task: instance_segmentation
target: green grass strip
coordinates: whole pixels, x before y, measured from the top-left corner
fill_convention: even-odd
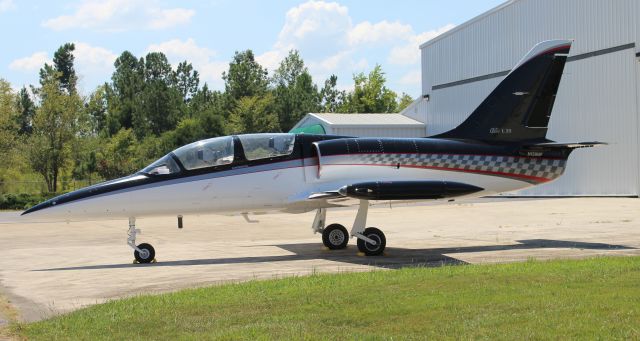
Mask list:
[[[438,268],[407,268],[399,270],[341,274],[327,274],[262,281],[256,281],[180,291],[175,293],[137,297],[109,302],[36,323],[13,325],[14,332],[31,340],[172,339],[197,340],[212,339],[491,339],[515,340],[530,339],[640,339],[640,257],[602,257],[582,260],[531,261],[511,264],[446,266]]]

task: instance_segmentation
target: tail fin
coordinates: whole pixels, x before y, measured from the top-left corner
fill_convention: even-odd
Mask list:
[[[449,131],[433,137],[440,138],[465,139],[479,140],[491,142],[512,141],[542,141],[546,139],[547,128],[560,81],[572,41],[568,40],[551,40],[542,42],[534,46],[506,77],[461,125]]]

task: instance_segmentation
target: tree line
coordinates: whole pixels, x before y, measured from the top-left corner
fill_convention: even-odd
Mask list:
[[[331,75],[320,87],[315,84],[298,51],[292,49],[271,74],[257,62],[254,53],[250,50],[236,52],[223,75],[224,90],[213,90],[200,82],[200,74],[189,61],[183,61],[174,68],[162,52],[151,52],[139,58],[128,51],[123,52],[115,61],[111,80],[100,85],[86,97],[77,90],[78,77],[74,63],[74,43],[66,43],[55,52],[52,64],[46,64],[39,70],[39,83],[14,92],[8,82],[0,78],[0,147],[4,161],[0,166],[0,179],[2,183],[19,180],[44,179],[49,193],[59,192],[60,180],[97,178],[110,179],[132,173],[157,158],[182,145],[205,138],[232,134],[288,131],[308,112],[374,113],[398,112],[413,101],[407,94],[399,95],[386,87],[385,73],[378,64],[369,74],[360,73],[353,76],[353,91],[338,90],[336,75]]]

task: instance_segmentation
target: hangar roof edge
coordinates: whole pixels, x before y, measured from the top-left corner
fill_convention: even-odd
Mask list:
[[[481,14],[474,17],[431,39],[421,44],[418,48],[421,50],[433,44],[438,41],[443,39],[468,26],[489,16],[504,9],[521,0],[509,0]]]

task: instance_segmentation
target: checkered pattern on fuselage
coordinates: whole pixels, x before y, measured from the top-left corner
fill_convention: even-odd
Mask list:
[[[420,167],[455,171],[479,173],[514,178],[532,183],[539,183],[552,180],[560,176],[565,171],[566,159],[554,159],[544,158],[486,155],[440,154],[398,154],[373,153],[369,154],[358,154],[342,155],[330,163],[335,164],[398,165],[408,167]]]

